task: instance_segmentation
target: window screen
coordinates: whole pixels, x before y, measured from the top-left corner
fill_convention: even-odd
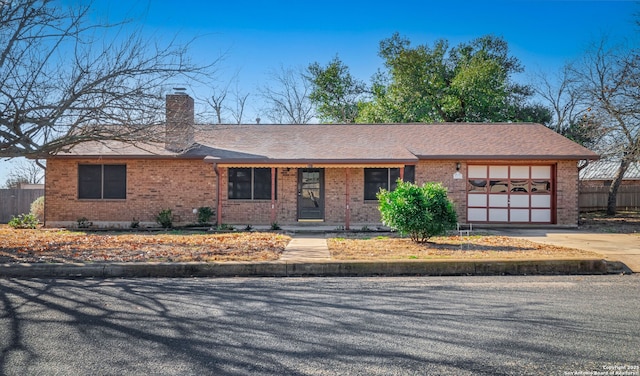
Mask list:
[[[126,165],[78,165],[78,199],[126,199]]]
[[[400,168],[365,168],[364,175],[365,175],[364,200],[375,200],[377,199],[376,195],[380,189],[391,190],[395,189],[397,185],[397,181],[400,177]],[[404,182],[415,182],[415,166],[409,165],[404,167]]]
[[[271,168],[229,168],[228,195],[229,199],[262,200],[267,200],[271,199]]]

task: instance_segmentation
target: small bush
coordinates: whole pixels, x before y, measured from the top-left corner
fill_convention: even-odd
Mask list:
[[[271,223],[270,229],[274,231],[281,230],[281,228],[277,222],[272,222],[274,223]]]
[[[81,217],[76,220],[78,229],[79,228],[88,228],[93,224],[85,217]]]
[[[408,234],[414,242],[426,242],[430,237],[443,234],[456,227],[457,217],[453,203],[447,198],[447,190],[440,183],[429,183],[419,186],[412,183],[403,182],[399,180],[396,189],[390,192],[383,189],[377,194],[383,224],[403,234]]]
[[[210,207],[199,207],[197,211],[197,220],[200,225],[209,223],[211,218],[214,214],[214,210]]]
[[[21,214],[17,217],[13,216],[11,220],[8,223],[9,226],[16,229],[36,229],[39,222],[36,216],[32,214]]]
[[[249,232],[253,230],[253,227],[249,224],[247,224],[244,230],[245,231]]]
[[[173,227],[173,222],[174,218],[171,209],[164,209],[160,211],[160,212],[156,217],[156,222],[161,225],[161,227],[165,228],[169,228]]]
[[[30,210],[30,214],[34,215],[39,221],[45,220],[44,219],[44,200],[45,200],[44,196],[41,196],[31,203]]]
[[[133,229],[138,229],[140,226],[140,221],[135,218],[133,218],[132,222],[130,224],[130,228]]]
[[[218,225],[216,229],[219,231],[235,231],[235,227],[233,225],[223,224],[225,223]]]

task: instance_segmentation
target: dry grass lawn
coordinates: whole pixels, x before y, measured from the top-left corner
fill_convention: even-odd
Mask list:
[[[328,243],[332,258],[338,260],[395,260],[418,259],[423,260],[432,259],[560,259],[601,257],[600,255],[587,251],[541,244],[519,239],[502,236],[474,236],[461,238],[457,236],[441,237],[433,237],[428,243],[418,244],[406,238],[391,238],[382,236],[368,239],[351,239],[337,238],[329,239]]]
[[[615,216],[608,216],[602,211],[589,212],[581,213],[579,226],[581,230],[597,232],[614,233],[625,233],[634,234],[640,236],[640,211],[624,211],[622,210],[617,212]]]
[[[2,225],[0,229],[0,263],[143,262],[186,262],[191,261],[214,262],[237,261],[273,261],[278,259],[291,238],[285,235],[270,233],[231,233],[227,234],[170,232],[155,233],[97,232],[84,232],[50,229],[18,230]],[[535,243],[524,240],[500,236],[490,236],[476,235],[462,240],[456,236],[432,238],[429,243],[416,244],[405,238],[385,237],[374,237],[370,239],[351,239],[335,238],[327,240],[333,260],[475,259],[546,259],[600,257],[596,254],[585,251]],[[594,232],[633,233],[640,235],[640,212],[620,212],[616,217],[608,217],[599,212],[583,214],[580,219],[580,229]]]
[[[4,225],[0,230],[0,263],[60,263],[83,262],[181,262],[200,261],[204,262],[223,261],[268,261],[277,260],[290,240],[290,237],[281,234],[265,233],[196,234],[192,233],[91,233],[44,229],[30,230],[16,230]]]

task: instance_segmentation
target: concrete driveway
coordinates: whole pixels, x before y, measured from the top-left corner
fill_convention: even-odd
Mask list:
[[[535,242],[540,243],[580,249],[594,252],[604,255],[606,260],[622,262],[635,273],[640,273],[640,234],[619,234],[605,233],[583,232],[577,230],[565,229],[500,229],[498,232],[502,235],[521,238]]]

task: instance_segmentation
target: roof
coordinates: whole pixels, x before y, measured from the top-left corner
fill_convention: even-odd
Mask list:
[[[587,166],[580,170],[579,176],[581,180],[613,180],[620,166],[620,161],[600,160],[600,161],[591,162]],[[640,180],[640,162],[635,162],[630,165],[624,175],[623,180]]]
[[[478,160],[489,159],[566,160],[597,159],[598,155],[540,124],[521,123],[443,123],[439,124],[374,124],[326,125],[222,125],[197,126],[196,145],[184,154],[176,154],[165,150],[162,145],[145,145],[141,147],[120,144],[96,143],[80,145],[67,154],[57,156],[148,157],[160,157],[173,156],[185,158],[207,158],[212,161],[246,163],[285,163],[289,162],[310,163],[372,163],[381,161],[403,163],[415,162],[419,159],[451,159]]]

